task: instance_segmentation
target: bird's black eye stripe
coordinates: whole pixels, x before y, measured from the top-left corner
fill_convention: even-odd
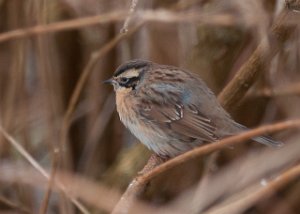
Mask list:
[[[139,77],[133,77],[129,78],[125,77],[121,77],[119,80],[119,85],[123,87],[130,88],[130,87],[135,88],[136,85],[139,79]]]
[[[125,77],[121,77],[120,79],[120,83],[122,84],[126,84],[125,85],[129,82],[130,78]]]

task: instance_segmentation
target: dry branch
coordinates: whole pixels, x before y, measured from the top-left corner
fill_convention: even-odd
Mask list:
[[[2,126],[0,126],[0,131],[4,138],[21,154],[34,168],[37,171],[44,177],[48,180],[51,178],[49,174],[33,157],[25,150],[20,143],[19,143],[11,136],[4,130]],[[58,185],[59,189],[67,195],[67,196],[72,202],[82,213],[87,214],[89,213],[87,209],[75,198],[67,194],[64,186],[60,183]]]
[[[268,97],[273,97],[286,96],[299,95],[300,93],[300,83],[293,83],[295,84],[290,84],[286,86],[282,86],[277,88],[268,88],[258,89],[254,91],[249,92],[249,94],[247,94],[247,97],[261,97],[259,96]]]
[[[138,0],[132,0],[131,3],[129,12],[128,16],[125,21],[122,28],[121,28],[120,32],[122,33],[126,33],[128,31],[128,27],[131,20],[133,14],[135,10],[138,3]]]
[[[111,212],[114,206],[119,199],[120,195],[118,191],[107,187],[106,185],[99,183],[99,181],[93,181],[86,177],[80,175],[58,170],[55,177],[54,183],[52,187],[52,192],[57,193],[61,190],[59,186],[64,185],[66,192],[73,197],[79,199],[87,204],[107,213]],[[0,181],[6,183],[18,183],[32,186],[36,188],[40,188],[46,190],[48,186],[43,176],[35,170],[27,166],[21,165],[14,163],[5,163],[0,166],[0,172],[2,176],[0,177]],[[138,201],[135,205],[135,210],[131,213],[138,213],[136,214],[145,213],[156,213],[154,208],[148,206],[144,203]],[[5,200],[0,197],[0,201]],[[12,207],[15,207],[16,205],[11,204]]]
[[[182,213],[195,213],[210,212],[214,210],[222,210],[221,207],[225,207],[228,211],[226,212],[219,211],[219,213],[243,213],[242,209],[246,209],[254,205],[260,199],[252,200],[256,198],[253,193],[258,191],[263,188],[270,188],[269,184],[276,180],[281,179],[283,172],[292,166],[299,160],[300,144],[298,143],[299,139],[299,135],[288,142],[284,147],[275,150],[266,148],[267,149],[250,151],[246,156],[239,157],[239,158],[213,174],[204,175],[197,186],[184,193],[174,200],[169,208],[172,208],[176,210],[180,209]],[[263,199],[266,199],[270,194],[265,194]],[[269,193],[275,193],[277,189],[274,189],[274,191]]]
[[[52,165],[52,169],[51,170],[47,188],[43,201],[42,201],[39,213],[42,214],[46,214],[49,204],[51,194],[53,186],[55,179],[55,177],[57,169],[57,165],[58,165],[56,156],[57,154],[58,153],[54,152],[54,156]]]
[[[72,116],[77,104],[81,93],[87,80],[95,65],[101,58],[102,57],[115,47],[119,42],[128,37],[137,31],[143,24],[144,23],[139,23],[139,24],[129,31],[128,33],[124,34],[119,34],[99,50],[92,53],[90,59],[84,69],[78,81],[72,94],[65,114],[63,120],[62,124],[61,139],[61,144],[60,144],[62,148],[66,148],[64,150],[66,154],[64,157],[68,155],[67,144],[67,138],[70,125],[70,123]]]
[[[272,180],[268,182],[266,186],[258,188],[257,190],[243,197],[239,197],[239,199],[227,204],[226,203],[214,208],[213,210],[210,210],[204,213],[208,214],[224,214],[228,213],[232,214],[237,213],[241,213],[244,211],[253,204],[261,200],[265,199],[284,186],[288,184],[292,181],[300,177],[300,165],[297,165],[293,167],[284,172],[275,179]]]
[[[288,9],[296,11],[300,11],[300,1],[298,0],[286,0],[286,4],[288,8]]]
[[[27,37],[38,34],[52,33],[55,32],[75,29],[98,24],[105,24],[110,22],[123,20],[126,16],[126,12],[122,11],[117,11],[115,12],[111,12],[106,14],[102,14],[97,16],[82,18],[72,20],[68,21],[63,21],[55,23],[53,23],[45,25],[40,25],[32,27],[21,29],[14,30],[0,34],[0,43],[5,41]]]
[[[289,10],[284,10],[279,16],[277,20],[273,26],[271,31],[271,35],[272,45],[267,46],[264,44],[259,45],[252,55],[250,57],[246,63],[244,63],[235,76],[229,83],[222,91],[219,95],[218,98],[223,107],[228,111],[232,111],[232,108],[237,106],[236,104],[243,98],[249,89],[255,81],[258,74],[262,71],[269,61],[280,49],[280,47],[288,37],[292,31],[284,26],[286,21],[289,14]],[[272,37],[277,39],[273,41]],[[268,50],[265,48],[271,48]]]
[[[136,177],[131,183],[128,187],[123,196],[119,202],[116,206],[113,213],[117,214],[120,213],[128,213],[129,209],[132,204],[134,198],[141,194],[148,182],[157,176],[168,170],[188,161],[197,157],[209,154],[209,153],[241,143],[254,137],[268,133],[285,130],[291,128],[300,127],[300,120],[291,120],[285,122],[277,123],[272,125],[268,125],[257,128],[238,135],[226,138],[211,144],[208,144],[187,152],[168,161],[154,168],[149,172]],[[149,161],[146,166],[151,163]]]
[[[240,134],[235,136],[229,137],[221,140],[214,143],[205,145],[187,152],[168,161],[158,166],[152,170],[148,173],[142,175],[137,178],[141,183],[146,183],[158,175],[174,167],[190,160],[197,157],[205,155],[218,150],[244,142],[252,138],[253,137],[265,134],[292,128],[300,127],[300,120],[291,120],[283,122],[262,126]]]
[[[23,38],[39,34],[51,33],[61,31],[76,29],[84,27],[91,26],[99,24],[104,24],[112,22],[121,21],[128,17],[128,12],[122,11],[115,11],[104,14],[91,17],[81,18],[68,21],[63,21],[55,23],[44,25],[40,25],[32,27],[9,31],[4,33],[0,34],[0,43],[10,40]],[[197,13],[185,12],[178,13],[165,10],[143,10],[136,14],[135,19],[141,22],[157,22],[166,23],[189,22],[193,22],[197,21],[205,24],[228,25],[235,23],[234,17],[226,14],[213,15],[207,14],[201,14]]]
[[[6,206],[16,210],[20,212],[19,213],[27,214],[31,214],[33,212],[26,207],[23,207],[23,206],[12,201],[2,196],[0,196],[0,203]]]

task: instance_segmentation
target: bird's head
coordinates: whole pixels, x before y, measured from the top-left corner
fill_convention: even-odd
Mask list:
[[[142,79],[142,78],[144,74],[152,64],[150,61],[143,60],[137,59],[139,60],[135,60],[129,61],[119,66],[114,73],[113,77],[105,81],[104,82],[104,83],[108,83],[113,85],[116,92],[125,91],[130,91],[135,90],[138,85]]]

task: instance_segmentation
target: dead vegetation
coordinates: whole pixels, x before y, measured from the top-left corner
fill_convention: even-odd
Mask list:
[[[30,0],[26,1],[2,0],[0,6],[0,180],[0,213],[208,213],[276,213],[295,214],[300,212],[299,199],[300,195],[299,140],[299,92],[300,78],[299,1],[289,0],[228,0],[224,1],[202,0],[151,1],[99,0]],[[121,62],[135,58],[143,58],[165,64],[180,66],[199,74],[218,95],[220,101],[236,120],[250,127],[260,127],[243,134],[201,147],[163,163],[146,149],[135,140],[122,126],[114,109],[114,99],[111,88],[101,84]],[[274,149],[246,141],[252,137],[263,133],[285,142],[285,147]],[[145,165],[144,174],[137,174]]]

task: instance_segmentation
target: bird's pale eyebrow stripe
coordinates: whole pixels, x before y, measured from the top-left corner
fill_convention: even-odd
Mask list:
[[[116,77],[120,75],[128,70],[132,69],[136,69],[138,70],[149,65],[151,63],[147,61],[139,61],[135,60],[133,61],[132,61],[126,64],[122,65],[115,71],[114,76]]]
[[[130,69],[126,71],[125,72],[119,75],[119,77],[127,77],[129,78],[134,77],[138,77],[140,75],[140,71],[137,69]]]

